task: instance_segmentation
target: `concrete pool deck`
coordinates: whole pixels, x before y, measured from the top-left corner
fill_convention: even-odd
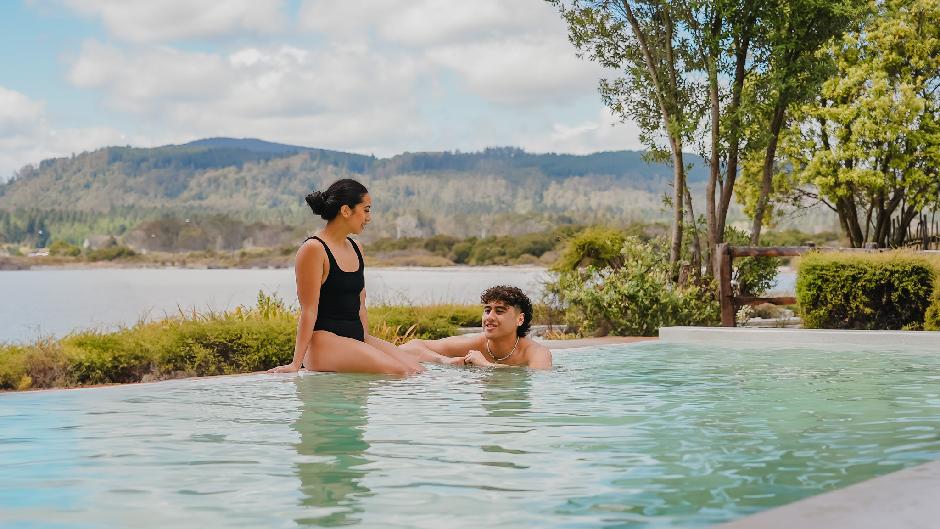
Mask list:
[[[940,516],[940,460],[928,463],[875,478],[841,489],[825,493],[724,524],[713,526],[713,529],[883,529],[889,528],[936,529]]]
[[[912,348],[923,351],[940,352],[940,331],[883,331],[769,328],[684,327],[665,327],[660,329],[660,341],[666,343],[686,343],[704,345],[750,346],[782,345],[787,346],[855,346],[901,348]]]
[[[874,529],[891,528],[932,529],[940,526],[940,461],[934,461],[864,481],[845,488],[825,493],[716,526],[715,529]],[[856,347],[912,350],[927,353],[940,353],[940,332],[914,331],[859,331],[803,329],[669,327],[660,329],[660,341],[666,343],[685,343],[701,345],[740,346],[795,346]]]

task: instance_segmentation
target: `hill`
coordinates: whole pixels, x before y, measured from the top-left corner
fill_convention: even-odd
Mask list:
[[[209,138],[185,144],[152,148],[108,147],[70,157],[44,160],[36,166],[26,166],[0,188],[0,239],[13,243],[36,237],[41,225],[47,237],[78,241],[92,233],[121,236],[144,222],[160,219],[226,218],[248,225],[255,223],[289,226],[310,225],[311,219],[302,196],[339,178],[350,177],[363,181],[373,193],[376,221],[370,229],[370,236],[450,234],[454,235],[527,233],[560,223],[655,221],[668,218],[660,198],[669,191],[672,170],[667,164],[647,163],[640,152],[624,151],[578,155],[529,153],[514,147],[489,148],[479,152],[440,152],[406,153],[383,159],[365,155],[268,142],[255,139]],[[706,176],[700,158],[690,155],[692,188],[701,188]]]

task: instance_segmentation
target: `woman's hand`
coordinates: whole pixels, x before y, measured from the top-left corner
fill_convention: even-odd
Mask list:
[[[291,363],[286,365],[278,366],[268,370],[267,373],[289,373],[296,372],[300,370],[302,366]]]

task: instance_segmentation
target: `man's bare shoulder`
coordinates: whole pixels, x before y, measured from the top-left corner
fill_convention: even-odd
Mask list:
[[[547,369],[552,367],[552,355],[550,349],[543,344],[527,338],[526,349],[526,358],[528,367]]]

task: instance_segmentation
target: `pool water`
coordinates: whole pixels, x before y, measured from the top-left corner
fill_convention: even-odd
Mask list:
[[[314,373],[211,378],[94,389],[0,395],[0,527],[59,528],[116,527],[470,527],[691,527],[712,525],[940,457],[940,355],[897,351],[735,350],[654,343],[555,352],[554,371],[480,370],[432,366],[425,374],[407,379]]]

